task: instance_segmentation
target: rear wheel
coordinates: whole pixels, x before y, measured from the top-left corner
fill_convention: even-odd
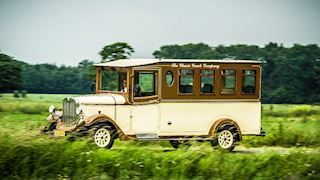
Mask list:
[[[116,130],[111,127],[107,125],[98,125],[95,129],[93,135],[93,139],[96,145],[99,147],[110,149],[113,145],[115,138],[116,134]]]
[[[231,151],[235,148],[236,144],[239,140],[239,134],[237,128],[233,125],[221,125],[223,126],[219,127],[217,135],[215,139],[211,141],[211,144],[213,148],[217,148],[218,147],[223,150]]]
[[[233,133],[229,130],[224,130],[218,134],[218,143],[220,147],[221,148],[223,149],[232,151],[234,149],[235,145],[234,142],[235,144],[235,138],[234,140]]]

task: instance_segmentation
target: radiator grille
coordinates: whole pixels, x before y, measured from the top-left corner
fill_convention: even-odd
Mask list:
[[[62,121],[65,125],[70,126],[75,125],[77,123],[78,119],[78,115],[76,113],[76,108],[79,106],[73,98],[65,98],[63,101],[63,110]]]

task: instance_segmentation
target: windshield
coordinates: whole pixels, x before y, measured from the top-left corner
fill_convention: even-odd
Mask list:
[[[126,72],[122,72],[113,70],[104,70],[100,71],[100,82],[101,82],[100,86],[100,90],[105,91],[112,91],[123,92],[127,92],[126,83],[126,79],[127,75]]]

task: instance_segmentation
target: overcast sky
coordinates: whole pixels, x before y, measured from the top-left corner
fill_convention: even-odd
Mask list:
[[[234,44],[254,44],[262,46],[270,42],[282,43],[286,46],[291,46],[295,43],[306,44],[315,43],[320,44],[320,0],[225,0],[221,1],[209,0],[105,0],[98,1],[87,0],[0,0],[0,51],[12,56],[19,60],[34,64],[39,63],[52,63],[70,65],[77,65],[82,59],[89,59],[97,62],[101,60],[98,53],[104,45],[116,42],[127,42],[135,49],[134,58],[151,58],[154,50],[158,49],[161,45],[193,43],[203,42],[213,46],[221,44],[227,45]]]

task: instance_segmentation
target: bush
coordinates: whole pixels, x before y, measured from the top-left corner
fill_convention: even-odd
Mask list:
[[[302,106],[297,106],[291,109],[289,109],[289,113],[293,116],[307,116],[320,114],[320,112],[311,107],[312,106],[300,105]]]
[[[316,107],[314,107],[307,105],[303,105],[295,106],[291,108],[284,110],[283,109],[277,110],[273,110],[273,105],[270,105],[269,110],[265,110],[263,111],[263,115],[267,116],[280,117],[298,117],[307,116],[318,115],[320,114],[320,110],[316,109]]]
[[[14,90],[13,93],[13,97],[18,98],[20,97],[19,92],[18,90]]]
[[[27,91],[26,90],[22,90],[21,93],[21,97],[26,98],[27,96]]]
[[[23,113],[28,114],[41,114],[42,112],[46,112],[46,108],[48,108],[42,105],[38,105],[26,104],[24,105],[20,105],[18,110]]]

